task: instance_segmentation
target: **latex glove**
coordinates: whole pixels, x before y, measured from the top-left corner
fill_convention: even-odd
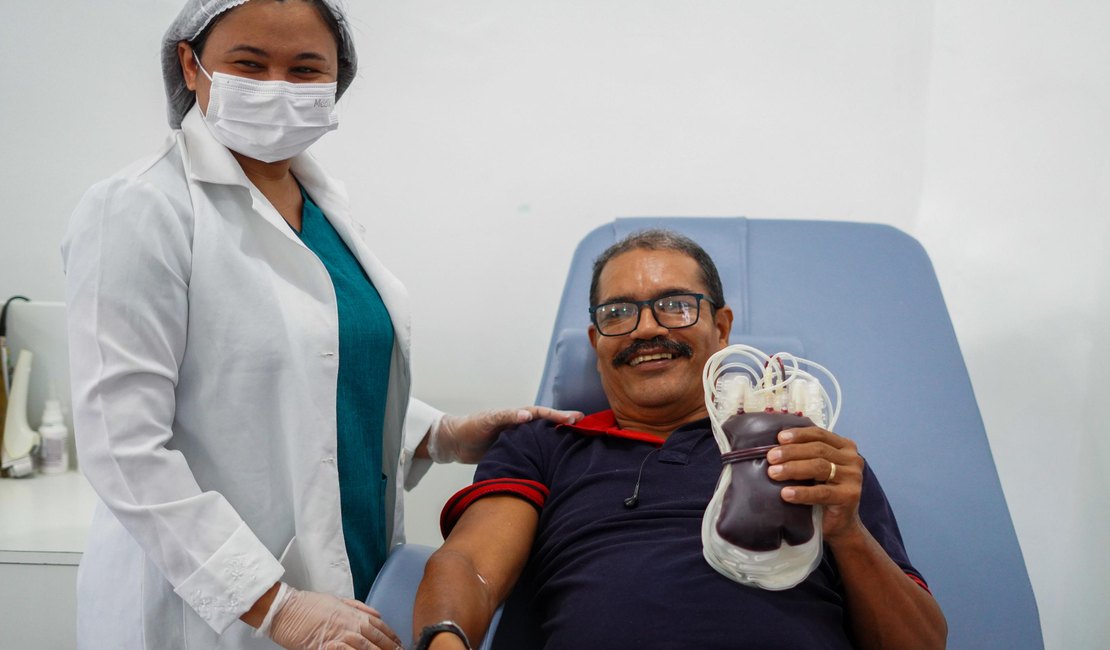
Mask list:
[[[283,583],[258,631],[288,650],[351,649],[364,650],[403,650],[399,638],[384,622],[377,611],[358,601],[342,599],[327,594],[298,590]]]
[[[547,407],[531,406],[519,409],[489,410],[465,416],[444,415],[431,429],[428,438],[428,452],[433,461],[440,463],[454,462],[477,463],[503,430],[528,422],[536,418],[544,418],[560,424],[572,424],[585,417],[581,412],[556,410]]]

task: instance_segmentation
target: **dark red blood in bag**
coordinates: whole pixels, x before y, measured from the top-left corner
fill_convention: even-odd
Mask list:
[[[716,523],[717,533],[729,543],[751,551],[764,552],[778,549],[783,541],[791,545],[799,545],[811,539],[814,533],[811,506],[786,503],[781,497],[781,488],[791,485],[813,485],[813,481],[774,481],[768,475],[766,453],[757,458],[733,463],[730,482],[723,496],[721,512]],[[736,451],[757,447],[778,445],[777,434],[784,429],[814,426],[807,417],[782,413],[752,413],[733,415],[721,427],[729,441],[731,450]]]

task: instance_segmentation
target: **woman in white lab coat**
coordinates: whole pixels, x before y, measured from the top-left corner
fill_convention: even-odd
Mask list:
[[[92,187],[76,210],[63,247],[66,269],[75,430],[81,466],[101,499],[78,577],[78,639],[86,648],[316,648],[331,640],[356,648],[396,648],[393,632],[360,602],[386,551],[403,536],[401,493],[426,470],[429,459],[475,461],[501,428],[538,415],[564,419],[577,416],[532,408],[448,417],[410,397],[409,316],[405,288],[378,262],[351,213],[345,192],[304,149],[335,125],[334,101],[350,83],[357,65],[351,39],[335,0],[190,0],[166,35],[163,59],[173,134],[155,155]]]

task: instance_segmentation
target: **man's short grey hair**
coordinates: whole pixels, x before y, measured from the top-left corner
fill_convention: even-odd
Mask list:
[[[650,229],[634,233],[610,246],[595,260],[590,288],[590,305],[597,305],[599,298],[599,278],[604,268],[610,260],[619,255],[636,249],[651,250],[670,250],[683,253],[695,260],[701,270],[701,279],[707,290],[707,298],[711,301],[714,311],[725,304],[722,285],[718,271],[713,261],[703,248],[691,239],[674,231],[663,229]]]

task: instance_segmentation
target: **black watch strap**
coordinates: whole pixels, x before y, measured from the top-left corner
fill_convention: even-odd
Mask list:
[[[472,650],[472,647],[465,633],[459,625],[449,620],[424,627],[416,644],[414,650],[428,650],[429,647],[434,637],[441,633],[448,632],[454,634],[462,640],[464,645],[467,650]]]

